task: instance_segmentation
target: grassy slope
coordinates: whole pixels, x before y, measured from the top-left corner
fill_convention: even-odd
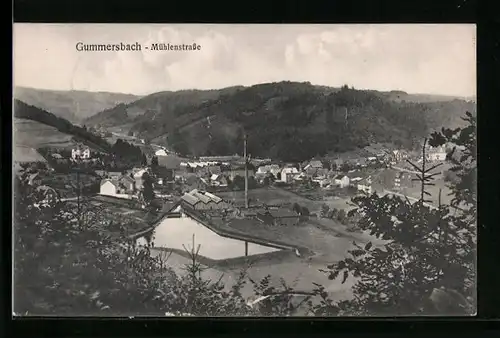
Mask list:
[[[74,140],[84,143],[95,150],[104,151],[108,151],[110,146],[106,141],[73,124],[65,119],[33,106],[31,106],[21,101],[15,99],[14,106],[14,114],[15,124],[14,126],[17,131],[14,135],[16,143],[21,144],[26,143],[33,147],[37,148],[49,146],[60,146],[65,147],[70,146]]]
[[[121,103],[128,103],[137,100],[139,96],[128,94],[101,92],[73,91],[62,91],[48,90],[20,87],[14,88],[14,97],[29,104],[51,112],[57,116],[64,118],[74,123],[79,122],[101,111],[115,106]]]
[[[26,119],[14,118],[14,143],[18,145],[26,145],[34,148],[47,147],[65,148],[76,143],[72,139],[72,135],[61,132],[55,128],[42,123]]]

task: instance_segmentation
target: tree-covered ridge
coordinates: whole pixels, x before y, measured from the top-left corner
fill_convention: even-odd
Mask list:
[[[402,100],[396,101],[379,92],[355,89],[344,86],[339,89],[315,86],[308,83],[281,82],[255,85],[250,87],[235,87],[217,91],[185,91],[153,94],[128,105],[121,105],[97,115],[90,120],[93,124],[103,123],[112,126],[122,125],[160,143],[165,143],[183,153],[198,155],[241,153],[241,136],[244,129],[248,134],[249,152],[256,156],[279,158],[286,161],[303,160],[315,155],[353,150],[375,142],[389,142],[402,147],[411,148],[430,132],[445,126],[456,126],[459,111],[476,109],[474,103],[457,100],[432,103],[417,103]]]

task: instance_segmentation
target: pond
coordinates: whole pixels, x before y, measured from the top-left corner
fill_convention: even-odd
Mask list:
[[[195,251],[199,244],[200,248],[199,254],[207,258],[215,260],[227,259],[245,256],[245,241],[221,236],[188,216],[183,214],[177,218],[166,218],[161,221],[154,231],[153,236],[153,246],[159,248],[159,247],[184,250],[184,245],[189,251],[193,246],[193,234],[194,236]],[[248,255],[252,255],[261,254],[279,251],[280,249],[249,242],[248,245]],[[137,241],[145,241],[142,238]]]

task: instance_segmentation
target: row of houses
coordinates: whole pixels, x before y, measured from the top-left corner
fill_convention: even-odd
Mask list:
[[[198,189],[194,189],[189,192],[184,194],[181,198],[181,205],[184,207],[190,208],[194,210],[201,210],[199,211],[208,210],[223,210],[228,208],[229,204],[221,198],[215,195],[208,192],[199,190]]]
[[[383,191],[384,190],[394,190],[398,191],[402,189],[410,187],[414,184],[412,173],[398,171],[390,169],[385,169],[378,172],[369,173],[356,171],[353,171],[346,174],[339,174],[334,177],[332,182],[332,186],[343,188],[351,187],[361,192],[370,194],[377,190]]]

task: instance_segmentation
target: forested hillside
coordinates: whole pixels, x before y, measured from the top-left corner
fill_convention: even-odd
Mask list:
[[[271,157],[289,161],[301,160],[332,151],[341,152],[352,150],[375,142],[389,142],[402,147],[412,147],[431,131],[443,127],[454,127],[460,125],[460,117],[464,111],[475,111],[475,103],[459,100],[420,103],[397,99],[398,95],[373,91],[358,90],[344,86],[340,89],[295,82],[282,82],[255,85],[250,87],[233,87],[220,90],[167,92],[154,94],[129,104],[122,104],[91,117],[85,123],[95,125],[118,126],[137,132],[143,137],[171,146],[180,153],[200,156],[241,153],[243,129],[248,135],[248,150],[253,156]],[[412,98],[407,93],[401,93],[406,98]]]

